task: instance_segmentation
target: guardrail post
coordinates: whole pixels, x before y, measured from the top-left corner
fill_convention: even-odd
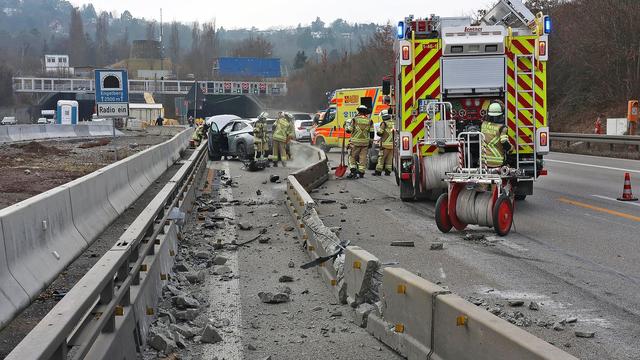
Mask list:
[[[113,298],[114,294],[114,281],[110,280],[101,293],[98,303],[101,305],[107,306]],[[108,316],[107,322],[102,330],[103,332],[110,333],[115,330],[115,313],[111,314],[102,314],[102,316]]]

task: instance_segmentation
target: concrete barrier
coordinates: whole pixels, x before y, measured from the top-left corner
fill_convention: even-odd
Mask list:
[[[80,126],[87,126],[89,131],[90,135],[94,137],[104,137],[113,136],[113,127],[112,125],[109,121],[108,123],[102,124],[97,124],[77,125]]]
[[[2,143],[11,142],[12,140],[8,133],[8,130],[9,126],[0,126],[0,143]]]
[[[8,268],[13,276],[30,296],[33,301],[45,287],[54,280],[57,276],[88,244],[74,225],[69,189],[64,185],[23,201],[0,211],[0,220],[2,224]]]
[[[150,151],[154,148],[151,148],[128,158],[127,164],[127,168],[129,183],[131,187],[139,197],[154,180],[147,176],[148,171],[147,169],[153,160],[153,155]]]
[[[77,137],[88,137],[92,136],[89,130],[89,126],[85,125],[75,125],[74,128],[75,133]]]
[[[28,295],[13,276],[10,272],[7,262],[7,258],[5,252],[5,244],[3,234],[2,224],[0,222],[0,328],[3,328],[9,321],[9,320],[16,316],[21,309],[28,305],[30,301]]]
[[[105,124],[91,124],[69,125],[56,125],[52,124],[44,125],[20,125],[0,126],[0,143],[16,142],[38,140],[61,138],[84,137],[105,137],[112,136],[113,131],[111,123]],[[116,135],[122,135],[121,131],[116,131]]]
[[[129,182],[126,159],[108,166],[102,169],[103,174],[107,180],[107,195],[109,202],[115,211],[119,214],[123,214],[133,202],[137,199],[138,195],[131,186]]]
[[[355,307],[363,303],[373,303],[377,301],[377,288],[379,285],[376,274],[380,268],[380,263],[377,257],[357,246],[348,246],[345,252],[344,271],[344,281],[346,285],[347,299],[348,303]]]
[[[110,172],[102,170],[98,170],[90,174],[75,180],[67,184],[69,189],[73,219],[76,228],[81,233],[88,244],[91,244],[97,237],[111,222],[117,218],[118,213],[108,200],[108,183],[114,180],[109,177]]]

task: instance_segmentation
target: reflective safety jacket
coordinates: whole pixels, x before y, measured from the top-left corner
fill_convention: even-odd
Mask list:
[[[393,132],[394,124],[393,120],[386,120],[380,124],[380,126],[377,132],[377,135],[380,136],[380,142],[381,148],[386,149],[393,149],[394,145],[393,140]]]
[[[205,133],[204,125],[201,125],[197,127],[192,136],[192,138],[193,140],[198,142],[202,141],[203,137],[204,137]]]
[[[266,143],[267,141],[267,130],[265,121],[261,121],[259,120],[254,124],[253,131],[254,139],[254,143]]]
[[[292,137],[294,132],[292,123],[284,117],[280,117],[282,118],[277,119],[273,126],[274,127],[273,134],[273,140],[282,142],[286,142],[290,138]]]
[[[506,125],[491,122],[489,121],[484,121],[481,127],[481,131],[484,136],[486,145],[484,149],[484,154],[487,161],[487,167],[499,167],[505,164],[505,156],[511,149],[511,145],[508,138],[507,129]]]
[[[351,120],[345,127],[345,131],[350,135],[351,133],[350,144],[354,146],[369,146],[370,141],[371,137],[370,133],[373,133],[373,124],[371,120],[367,117],[363,115],[358,115]]]

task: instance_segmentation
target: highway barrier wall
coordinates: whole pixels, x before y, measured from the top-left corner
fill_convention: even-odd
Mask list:
[[[327,158],[321,150],[307,146],[306,150],[313,149],[317,154],[317,161],[287,177],[286,199],[291,216],[297,222],[309,256],[313,259],[342,252],[318,267],[319,271],[338,299],[354,308],[354,321],[375,337],[408,359],[460,360],[531,359],[550,359],[575,360],[576,358],[567,353],[437,285],[400,267],[383,266],[375,256],[356,246],[349,246],[322,223],[316,210],[316,204],[308,192],[318,187],[329,178]]]
[[[186,129],[166,142],[152,147],[132,156],[78,179],[0,210],[0,300],[0,329],[4,326],[41,293],[58,275],[67,266],[89,246],[107,226],[128,208],[173,162],[179,155],[188,145],[193,129]]]
[[[57,125],[53,124],[43,125],[8,125],[0,126],[0,144],[5,143],[62,138],[87,137],[104,137],[113,136],[113,125],[109,122],[103,123],[95,123],[72,125]],[[120,131],[116,130],[116,135],[123,135]],[[167,130],[166,133],[169,133],[173,130]],[[171,135],[175,133],[174,129]]]

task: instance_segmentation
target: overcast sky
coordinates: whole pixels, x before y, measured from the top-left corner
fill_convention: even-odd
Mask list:
[[[97,11],[116,11],[120,13],[128,9],[134,17],[159,18],[159,8],[163,9],[164,22],[175,20],[184,22],[216,20],[217,24],[226,28],[249,28],[254,26],[260,29],[295,26],[299,23],[308,24],[318,16],[328,24],[339,17],[351,23],[357,22],[362,23],[385,23],[390,20],[394,23],[410,14],[423,17],[432,13],[442,16],[453,16],[470,15],[477,9],[491,4],[496,1],[486,0],[447,0],[443,1],[427,0],[264,0],[129,0],[95,0],[91,1],[71,0],[74,5],[93,3]]]

